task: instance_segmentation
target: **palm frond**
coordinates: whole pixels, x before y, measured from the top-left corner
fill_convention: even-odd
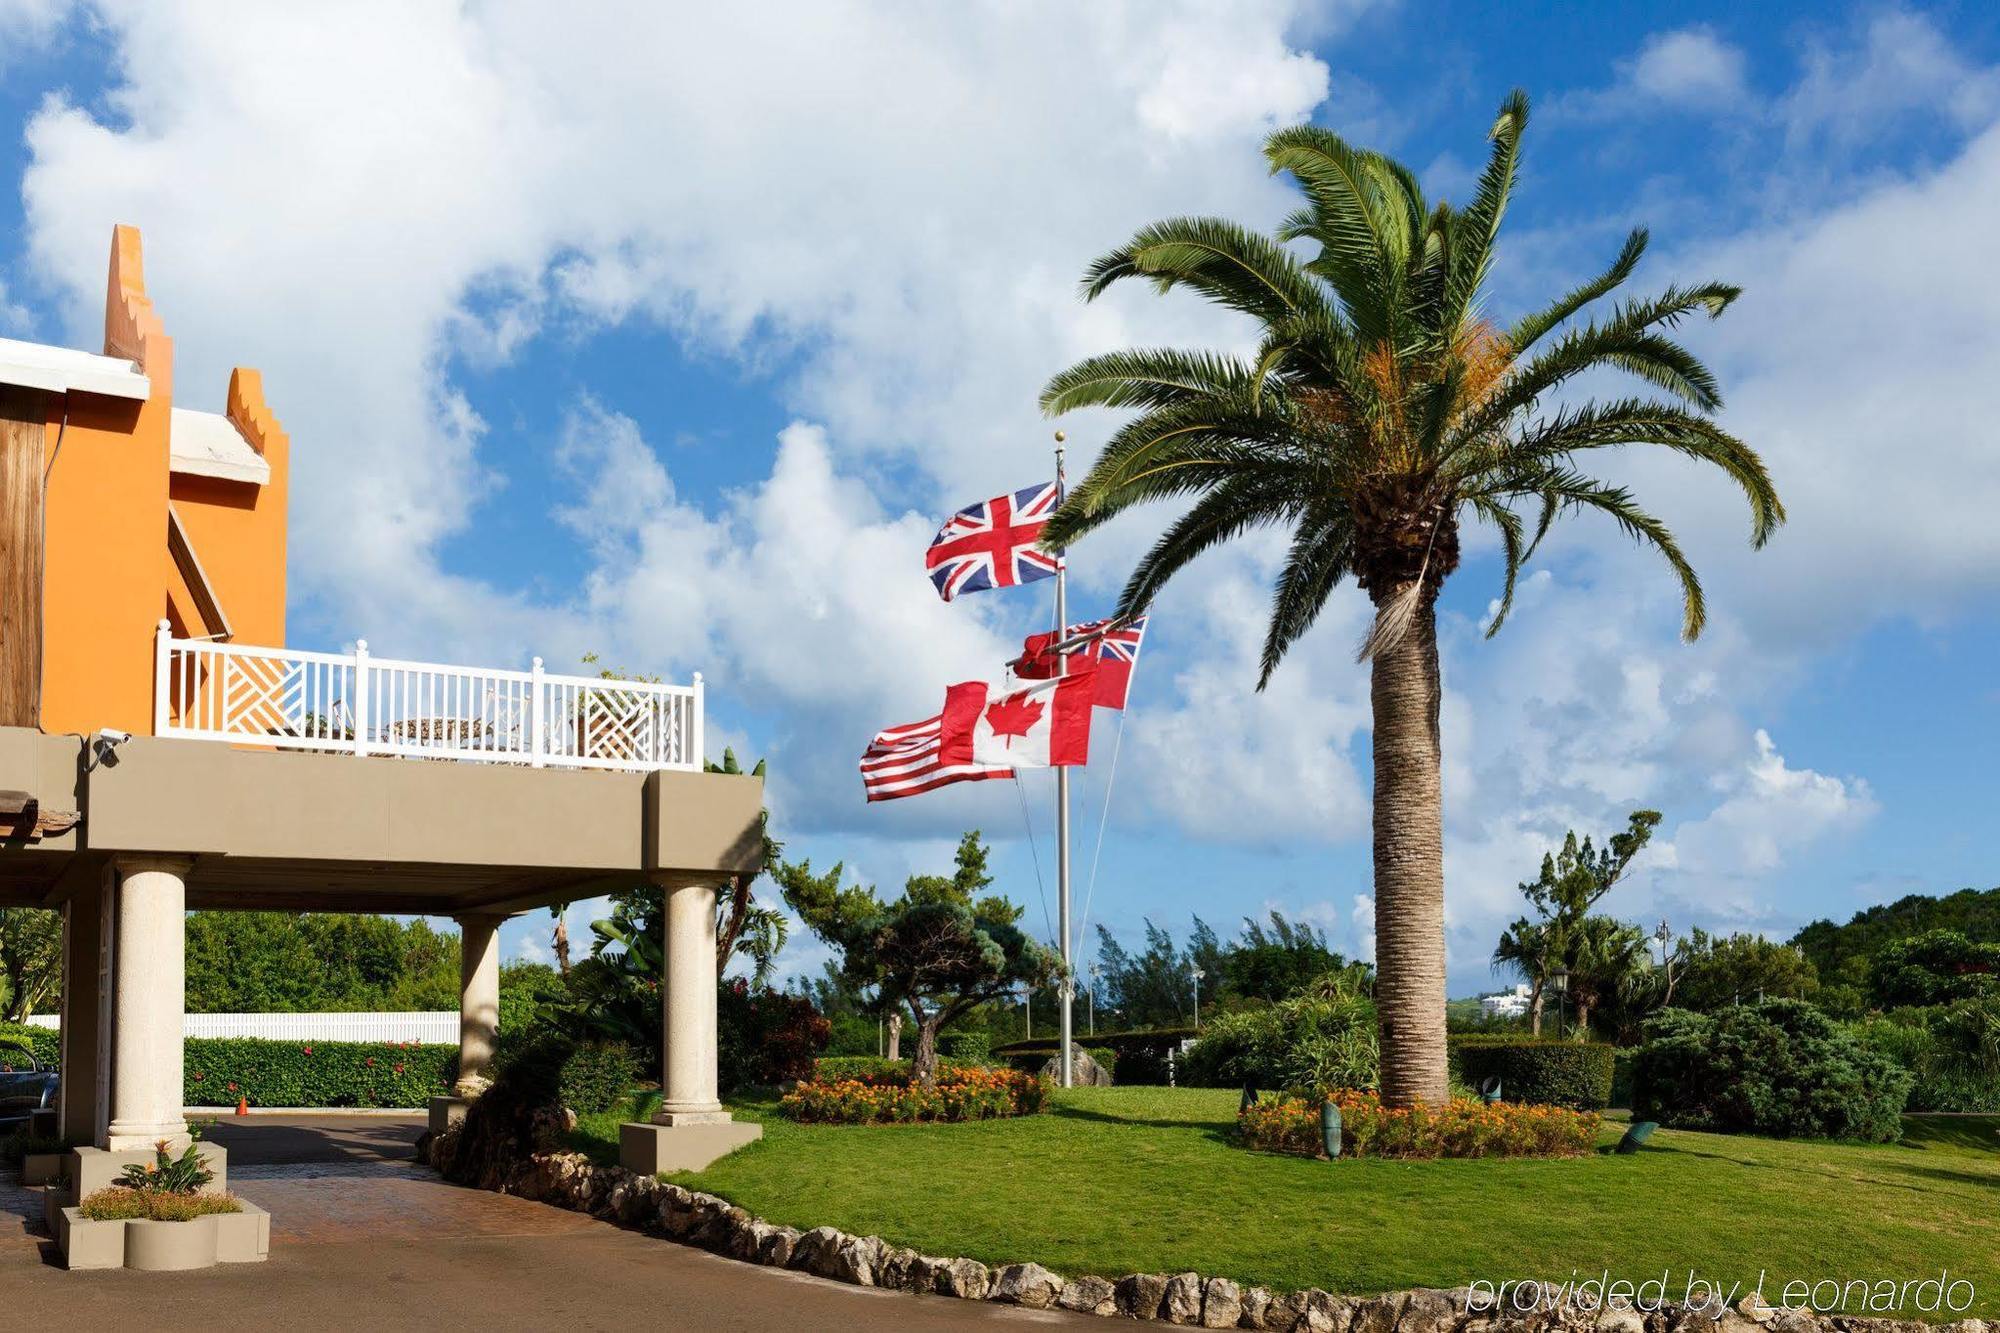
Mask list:
[[[1571,318],[1585,307],[1616,289],[1632,274],[1644,253],[1649,240],[1649,231],[1640,226],[1629,234],[1618,257],[1604,273],[1572,290],[1544,310],[1517,321],[1507,332],[1508,343],[1518,357],[1549,331]]]
[[[1116,614],[1127,617],[1143,611],[1171,578],[1200,555],[1255,528],[1284,522],[1297,514],[1301,504],[1294,488],[1270,476],[1246,475],[1225,480],[1206,493],[1165,532],[1138,562],[1121,593]]]
[[[1093,262],[1081,285],[1086,299],[1094,299],[1114,282],[1126,277],[1148,277],[1162,293],[1178,286],[1188,286],[1210,300],[1268,322],[1325,306],[1323,296],[1297,261],[1281,244],[1230,221],[1213,218],[1188,217],[1165,220],[1142,229],[1125,247]]]
[[[1240,394],[1254,386],[1253,373],[1239,361],[1226,355],[1178,349],[1131,349],[1088,358],[1055,375],[1044,388],[1039,402],[1044,413],[1053,417],[1082,407],[1157,408],[1205,396]]]
[[[1271,618],[1260,657],[1258,690],[1262,692],[1291,646],[1314,624],[1341,578],[1351,571],[1354,535],[1350,513],[1340,504],[1319,505],[1299,524],[1285,563],[1274,586]]]

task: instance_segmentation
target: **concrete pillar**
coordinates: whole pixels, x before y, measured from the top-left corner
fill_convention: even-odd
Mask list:
[[[718,1099],[715,931],[716,889],[711,884],[669,888],[666,893],[663,1006],[663,1101],[653,1123],[669,1125],[727,1121]]]
[[[105,898],[113,871],[108,866],[79,874],[63,905],[63,986],[61,1012],[61,1061],[59,1133],[74,1145],[93,1145],[99,1142],[99,1052],[104,1022],[103,987]]]
[[[188,1133],[183,1114],[183,1061],[185,877],[193,863],[185,858],[141,856],[119,858],[113,937],[114,1017],[109,1128],[104,1146],[112,1150],[145,1148],[162,1139],[184,1143]]]
[[[498,1038],[499,973],[498,930],[504,916],[479,914],[456,917],[461,939],[461,994],[459,1075],[453,1089],[460,1098],[477,1098],[492,1082],[492,1066]]]

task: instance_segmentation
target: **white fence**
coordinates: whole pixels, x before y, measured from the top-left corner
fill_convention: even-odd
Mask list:
[[[700,769],[703,753],[703,684],[698,672],[690,686],[548,674],[537,657],[527,673],[373,658],[362,640],[352,656],[172,638],[164,620],[158,631],[155,698],[155,735],[318,751],[614,770]]]
[[[228,1013],[183,1015],[183,1036],[198,1038],[264,1038],[273,1040],[383,1042],[413,1041],[422,1044],[458,1044],[460,1016],[456,1011],[434,1012],[404,1012]],[[33,1015],[25,1021],[32,1026],[60,1029],[58,1015]]]

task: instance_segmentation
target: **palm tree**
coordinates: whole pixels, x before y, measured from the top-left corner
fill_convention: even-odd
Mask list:
[[[1530,986],[1531,1034],[1538,1038],[1541,1034],[1547,983],[1561,959],[1558,922],[1546,919],[1536,921],[1522,916],[1502,933],[1493,956],[1495,969],[1510,968],[1524,977]]]
[[[1609,998],[1629,995],[1648,969],[1647,938],[1640,928],[1606,916],[1590,916],[1578,921],[1565,942],[1564,964],[1568,972],[1568,989],[1576,1004],[1577,1040],[1589,1040],[1591,1014]]]
[[[1720,467],[1747,495],[1757,546],[1783,521],[1783,509],[1759,456],[1712,421],[1720,400],[1714,376],[1667,332],[1685,316],[1721,314],[1739,290],[1713,281],[1619,304],[1590,323],[1572,320],[1628,279],[1646,248],[1647,232],[1635,230],[1607,271],[1505,329],[1482,314],[1482,293],[1516,177],[1529,104],[1519,91],[1507,97],[1491,130],[1491,155],[1469,206],[1431,205],[1406,167],[1310,125],[1275,132],[1265,144],[1270,166],[1295,178],[1306,200],[1271,238],[1217,218],[1181,218],[1153,224],[1088,268],[1082,290],[1091,299],[1124,278],[1146,278],[1161,292],[1181,286],[1260,321],[1263,338],[1252,357],[1173,349],[1128,350],[1090,358],[1054,376],[1041,401],[1051,416],[1086,407],[1134,408],[1043,534],[1050,549],[1073,543],[1131,506],[1157,499],[1194,501],[1141,560],[1121,594],[1120,613],[1135,613],[1196,556],[1257,526],[1283,526],[1291,536],[1261,654],[1260,688],[1350,575],[1377,608],[1359,657],[1372,663],[1375,888],[1383,1097],[1394,1105],[1446,1097],[1437,595],[1460,560],[1460,522],[1468,516],[1495,526],[1504,562],[1504,588],[1489,634],[1507,617],[1518,573],[1558,514],[1598,511],[1662,555],[1681,585],[1685,636],[1698,635],[1706,617],[1701,585],[1672,533],[1624,488],[1588,474],[1578,462],[1584,450],[1652,443]],[[1660,395],[1549,406],[1551,396],[1586,370],[1621,369],[1649,383]],[[1308,259],[1287,248],[1296,241],[1317,249]]]

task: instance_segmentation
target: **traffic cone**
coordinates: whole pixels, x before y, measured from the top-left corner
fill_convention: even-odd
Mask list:
[[[240,1095],[235,1114],[239,1116],[247,1116],[248,1112],[247,1101],[247,1096]]]

